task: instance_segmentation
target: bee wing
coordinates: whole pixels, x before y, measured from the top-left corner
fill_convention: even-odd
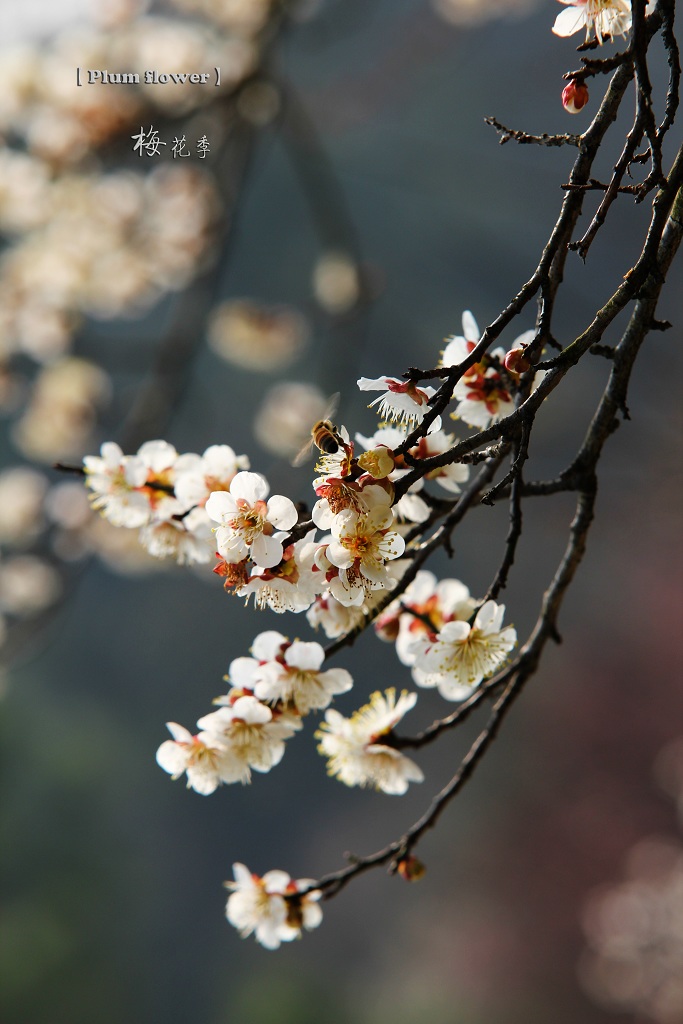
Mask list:
[[[336,391],[329,399],[325,410],[322,417],[323,420],[331,421],[337,411],[339,405],[340,393]]]
[[[300,467],[306,462],[310,455],[314,445],[313,437],[310,437],[304,444],[296,455],[291,461],[291,465],[296,468]]]

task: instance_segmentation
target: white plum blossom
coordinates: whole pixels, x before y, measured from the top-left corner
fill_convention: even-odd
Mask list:
[[[252,567],[250,578],[235,592],[238,596],[248,598],[253,595],[255,607],[261,609],[267,607],[276,613],[304,611],[310,607],[324,582],[319,571],[314,571],[315,557],[317,546],[313,539],[316,531],[312,531],[302,539],[284,547],[282,557],[278,564],[270,569],[259,566]],[[277,541],[284,540],[287,534],[273,534],[273,539]]]
[[[403,381],[390,377],[381,377],[374,379],[362,377],[356,382],[361,391],[382,391],[381,395],[370,403],[369,408],[377,404],[379,415],[387,421],[414,426],[422,420],[429,409],[429,400],[437,393],[433,387],[418,387],[414,381]],[[432,429],[438,429],[441,421],[438,417],[432,425]]]
[[[317,478],[313,484],[318,500],[314,505],[312,511],[312,519],[316,526],[324,530],[329,530],[337,514],[346,510],[353,510],[359,513],[367,513],[377,505],[391,506],[393,498],[393,486],[386,480],[377,483],[370,474],[366,474],[355,480],[331,476]]]
[[[344,669],[321,670],[325,657],[323,647],[316,642],[291,641],[278,631],[270,630],[260,634],[254,639],[251,649],[252,657],[239,657],[231,662],[227,677],[234,687],[231,693],[218,699],[215,703],[231,705],[238,694],[252,693],[260,700],[282,710],[303,716],[312,710],[328,707],[334,695],[346,692],[352,688],[353,682],[351,675]]]
[[[273,536],[275,530],[289,530],[296,524],[298,516],[296,508],[290,499],[281,495],[274,495],[266,501],[269,489],[268,483],[261,475],[249,472],[239,472],[232,480],[229,491],[218,491],[211,494],[206,503],[206,512],[213,521],[220,524],[216,532],[217,547],[222,556],[230,563],[242,562],[248,556],[262,568],[273,568],[283,559],[283,544]]]
[[[417,640],[409,652],[414,658],[413,677],[418,685],[425,687],[436,687],[446,700],[462,700],[468,697],[481,682],[503,665],[517,641],[516,630],[511,626],[502,629],[505,607],[489,600],[481,606],[472,624],[462,620],[450,621],[445,624],[434,639],[428,636]]]
[[[399,520],[411,523],[422,523],[427,520],[431,512],[430,506],[419,493],[424,488],[424,482],[421,478],[411,485],[408,490],[393,507]],[[407,471],[394,473],[395,479],[400,479]]]
[[[458,493],[461,489],[460,485],[469,479],[470,465],[455,462],[430,471],[425,475],[424,480],[433,480],[443,488],[452,493]],[[418,444],[410,451],[414,458],[425,459],[444,453],[455,445],[455,436],[440,429],[430,433],[420,439]]]
[[[304,715],[311,711],[327,708],[334,696],[349,691],[353,685],[353,680],[349,672],[339,667],[321,671],[325,656],[322,646],[316,642],[295,641],[287,644],[281,657],[261,666],[259,681],[255,685],[255,697],[270,703],[279,703]]]
[[[250,469],[249,458],[245,455],[236,456],[234,449],[228,445],[211,445],[201,456],[191,453],[179,456],[175,466],[175,494],[184,510],[205,504],[210,494],[215,491],[228,490],[232,481],[238,472]]]
[[[323,893],[310,887],[315,883],[308,879],[292,880],[286,872],[272,869],[261,877],[250,872],[246,866],[236,862],[233,866],[234,882],[226,882],[226,887],[232,890],[226,905],[226,919],[235,927],[244,939],[253,933],[258,942],[267,949],[277,949],[281,943],[300,937],[302,928],[309,930],[318,927],[322,919],[322,911],[318,903]]]
[[[568,37],[586,27],[586,42],[590,39],[593,32],[598,43],[602,44],[605,38],[611,38],[617,35],[625,36],[632,24],[631,7],[629,0],[559,0],[568,7],[558,15],[552,29],[553,33],[562,37]]]
[[[446,623],[457,620],[466,621],[470,619],[478,605],[463,582],[455,579],[438,580],[432,572],[420,569],[399,600],[393,603],[375,620],[375,632],[384,640],[395,641],[397,654],[402,664],[413,667],[416,659],[415,642],[427,638],[433,641]]]
[[[394,523],[394,515],[388,504],[375,504],[366,515],[350,509],[344,510],[335,516],[331,528],[331,538],[324,552],[324,558],[330,566],[339,569],[338,574],[329,580],[329,587],[334,597],[343,604],[361,604],[371,590],[391,588],[394,584],[385,562],[402,556],[405,549],[405,541],[392,527]],[[320,552],[317,565],[321,565]]]
[[[137,528],[149,522],[151,517],[150,503],[140,489],[147,479],[147,469],[140,457],[126,456],[115,442],[105,442],[101,447],[99,456],[85,456],[83,461],[86,483],[91,492],[90,504],[115,526]]]
[[[420,767],[390,744],[390,732],[416,703],[417,695],[403,690],[397,701],[395,688],[390,688],[383,694],[378,691],[372,694],[369,702],[347,719],[334,709],[327,709],[324,722],[316,733],[319,742],[318,751],[328,759],[328,774],[336,777],[347,786],[369,786],[391,795],[405,794],[410,782],[422,782],[424,777]]]
[[[175,467],[179,457],[175,448],[164,440],[146,441],[139,449],[136,456],[143,464],[147,471],[144,486],[146,496],[149,502],[153,518],[157,520],[167,520],[183,511],[174,491],[175,477]]]
[[[160,767],[176,779],[186,772],[188,787],[203,795],[210,795],[221,783],[233,781],[234,760],[229,751],[214,733],[202,732],[194,735],[177,723],[170,722],[166,724],[174,739],[163,742],[156,753],[156,760]]]
[[[414,522],[424,521],[430,513],[429,505],[419,496],[419,491],[423,486],[425,480],[434,480],[445,489],[452,493],[459,493],[461,484],[469,478],[470,466],[459,463],[453,463],[431,471],[422,479],[416,482],[394,507],[397,514]],[[455,436],[440,429],[432,430],[410,449],[410,455],[417,459],[425,459],[448,451],[455,443]],[[367,451],[383,446],[392,452],[404,442],[407,436],[405,429],[394,427],[380,427],[370,438],[357,432],[356,439]],[[394,482],[409,471],[404,459],[394,459],[395,468],[391,473],[389,479]]]
[[[321,626],[327,638],[334,639],[349,632],[362,621],[364,611],[356,606],[342,604],[333,596],[329,590],[324,590],[315,600],[307,612],[306,617],[310,625],[316,630]]]
[[[213,548],[212,544],[213,538],[211,523],[203,508],[195,507],[181,519],[172,519],[148,524],[141,528],[139,538],[141,545],[153,556],[161,559],[171,556],[181,565],[206,564],[211,560]]]
[[[483,429],[514,411],[514,403],[499,368],[506,355],[505,349],[498,347],[469,368],[455,385],[453,396],[459,403],[451,417],[461,419],[470,426]],[[462,317],[463,335],[449,338],[441,359],[441,366],[456,366],[468,357],[480,339],[479,328],[471,312],[466,310]],[[525,346],[534,338],[534,331],[526,331],[516,339],[512,346]]]
[[[284,741],[292,736],[301,726],[300,718],[291,714],[276,714],[266,705],[251,695],[237,696],[229,705],[224,706],[198,720],[199,728],[216,737],[229,750],[233,757],[232,770],[229,777],[223,777],[223,781],[230,782],[239,781],[250,782],[251,769],[266,773],[282,759],[285,746]]]

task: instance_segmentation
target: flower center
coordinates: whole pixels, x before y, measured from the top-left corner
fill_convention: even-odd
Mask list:
[[[256,537],[263,532],[269,535],[273,532],[273,526],[266,521],[267,509],[266,502],[259,500],[252,506],[244,499],[237,499],[236,503],[238,510],[237,514],[230,520],[230,527],[243,536],[246,543],[251,545]]]

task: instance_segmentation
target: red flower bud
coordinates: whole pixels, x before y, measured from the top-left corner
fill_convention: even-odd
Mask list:
[[[587,104],[589,97],[589,93],[585,84],[581,81],[571,80],[563,90],[562,95],[562,102],[564,107],[569,113],[576,114]]]
[[[512,374],[518,375],[525,372],[531,368],[531,364],[527,358],[525,348],[517,347],[507,352],[504,359],[504,365],[507,371]]]

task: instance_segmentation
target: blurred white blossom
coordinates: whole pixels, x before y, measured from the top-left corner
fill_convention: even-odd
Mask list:
[[[216,354],[228,362],[253,371],[271,373],[284,368],[292,363],[304,349],[309,337],[309,330],[305,318],[292,308],[282,306],[270,307],[244,299],[227,300],[215,306],[211,314],[208,331],[209,345]]]

